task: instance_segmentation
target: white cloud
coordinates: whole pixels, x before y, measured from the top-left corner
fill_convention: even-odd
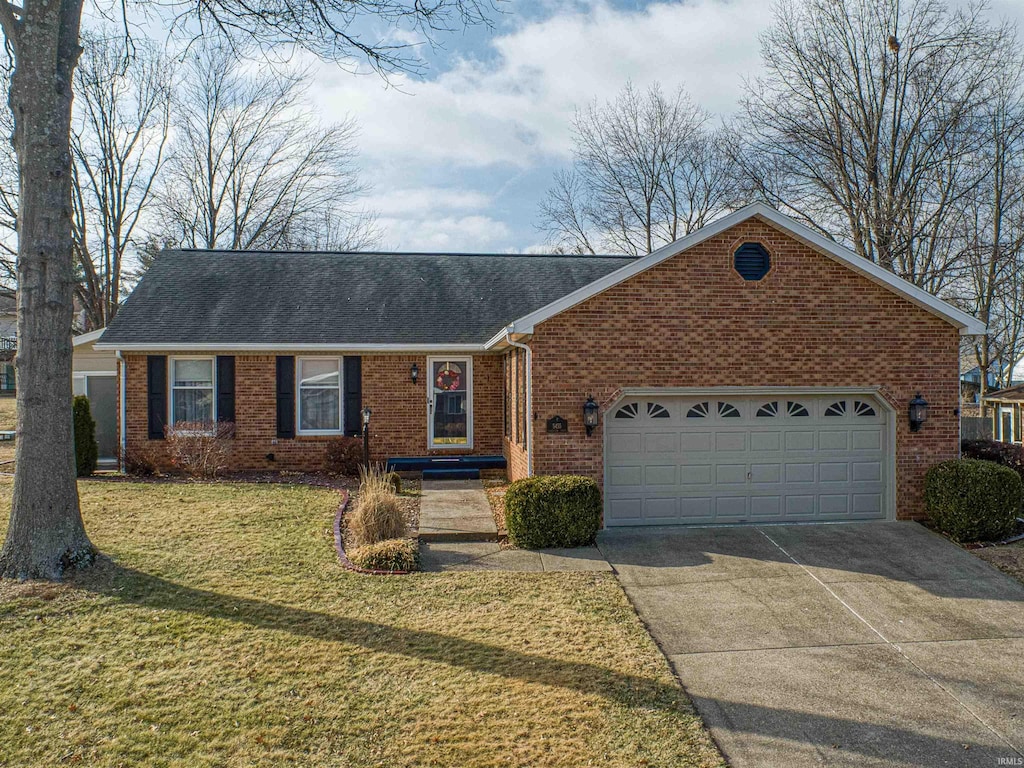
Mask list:
[[[496,250],[509,239],[511,232],[507,224],[485,215],[474,215],[465,216],[413,217],[381,217],[378,223],[385,233],[385,244],[388,249],[399,251],[449,252],[483,252]]]
[[[377,77],[355,77],[320,64],[316,94],[325,116],[356,115],[362,127],[361,150],[367,158],[385,163],[450,163],[463,168],[505,164],[523,168],[566,158],[570,148],[568,126],[575,107],[596,98],[603,100],[613,97],[629,79],[641,87],[658,80],[668,89],[684,84],[698,101],[716,112],[733,109],[745,74],[755,71],[759,62],[757,35],[769,19],[765,0],[696,0],[692,2],[658,3],[636,11],[615,10],[601,0],[528,24],[494,38],[491,45],[496,55],[485,61],[463,57],[449,70],[423,82],[399,76],[388,89]]]
[[[382,217],[403,216],[421,217],[442,212],[453,212],[478,211],[487,208],[492,202],[492,197],[477,191],[434,187],[417,187],[413,188],[377,188],[369,195],[361,199],[362,204],[368,208],[378,212]]]

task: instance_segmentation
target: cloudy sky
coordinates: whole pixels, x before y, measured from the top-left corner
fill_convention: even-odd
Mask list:
[[[366,179],[374,186],[366,204],[379,212],[386,248],[405,250],[524,251],[543,243],[543,235],[534,228],[538,206],[555,170],[570,163],[569,122],[576,106],[613,97],[629,79],[640,87],[658,81],[669,91],[683,84],[699,102],[719,115],[733,110],[745,78],[757,75],[759,67],[758,35],[770,19],[768,0],[685,0],[673,2],[608,2],[604,0],[512,0],[490,30],[481,27],[443,37],[444,49],[422,49],[430,69],[423,78],[397,76],[388,85],[375,75],[354,76],[327,64],[318,65],[313,95],[325,120],[353,115],[362,127],[359,143]],[[1024,23],[1024,0],[995,0],[992,12]]]

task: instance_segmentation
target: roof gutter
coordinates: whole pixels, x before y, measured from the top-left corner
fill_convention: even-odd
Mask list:
[[[526,431],[527,453],[527,477],[533,477],[533,441],[532,376],[532,350],[527,344],[515,341],[510,337],[514,329],[514,323],[504,328],[504,340],[512,347],[525,350],[526,363]]]

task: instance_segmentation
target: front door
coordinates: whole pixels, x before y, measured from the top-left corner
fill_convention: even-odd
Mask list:
[[[430,448],[472,448],[472,358],[428,358],[430,397],[428,403],[428,435]]]

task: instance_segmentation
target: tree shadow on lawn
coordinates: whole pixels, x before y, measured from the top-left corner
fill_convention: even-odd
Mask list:
[[[656,709],[684,715],[694,711],[683,687],[623,673],[589,663],[568,661],[525,653],[436,632],[409,629],[183,586],[102,558],[93,568],[78,575],[73,582],[77,587],[127,603],[153,609],[177,611],[323,641],[336,642],[489,674],[496,674],[531,683],[560,687],[613,701],[628,708]],[[908,729],[760,705],[743,704],[704,697],[697,702],[702,711],[717,712],[717,720],[728,730],[753,733],[762,737],[821,746],[823,739],[840,743],[846,752],[884,758],[895,742],[904,746],[899,750],[909,765],[923,765],[936,754],[955,754],[964,750],[965,743]],[[991,745],[977,744],[975,754],[994,754]]]
[[[91,568],[76,574],[70,582],[73,586],[123,602],[152,609],[173,611],[244,624],[256,628],[285,632],[319,641],[336,642],[489,674],[496,674],[528,682],[560,687],[610,699],[629,707],[655,708],[686,713],[693,711],[688,698],[680,687],[633,675],[623,674],[591,663],[567,661],[525,653],[442,633],[399,627],[323,612],[272,603],[263,600],[222,594],[178,584],[148,573],[120,566],[102,555]]]

